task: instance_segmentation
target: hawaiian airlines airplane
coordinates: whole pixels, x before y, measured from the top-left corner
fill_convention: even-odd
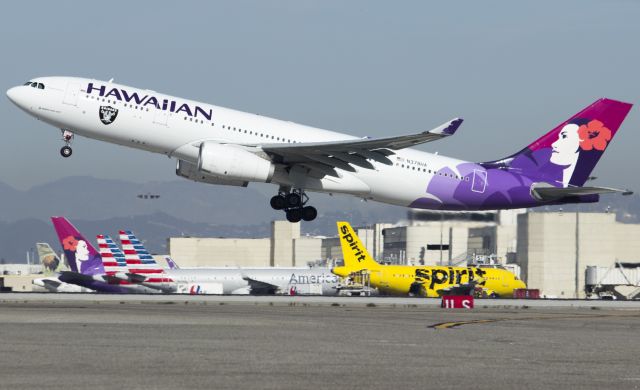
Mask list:
[[[71,143],[75,134],[104,141],[166,155],[177,160],[176,174],[198,182],[246,187],[249,182],[268,182],[279,186],[277,194],[270,199],[271,208],[285,211],[289,222],[314,220],[318,211],[308,204],[307,191],[350,194],[364,199],[417,208],[445,210],[472,210],[521,208],[552,204],[598,202],[599,194],[626,191],[603,187],[583,186],[631,108],[631,104],[604,98],[597,100],[515,154],[491,162],[476,163],[415,150],[410,147],[452,136],[462,123],[462,118],[455,118],[431,130],[413,134],[375,139],[357,137],[233,110],[114,83],[74,77],[41,77],[6,91],[9,99],[26,113],[60,129],[65,144],[60,151],[64,158],[72,154]]]
[[[57,278],[58,282],[79,286],[91,290],[104,293],[157,293],[158,290],[108,277],[123,271],[124,262],[113,256],[107,247],[101,244],[100,253],[65,217],[52,217],[51,219],[63,249],[65,257],[71,271],[61,271]],[[104,236],[98,236],[99,244],[106,243]],[[125,256],[119,256],[123,261]]]

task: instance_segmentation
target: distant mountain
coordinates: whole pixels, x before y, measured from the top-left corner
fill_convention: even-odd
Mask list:
[[[269,205],[270,195],[266,195],[251,186],[244,188],[210,185],[183,180],[142,183],[75,176],[69,177],[21,191],[0,182],[0,221],[13,222],[30,218],[46,221],[53,215],[61,215],[80,220],[103,220],[116,217],[126,217],[148,215],[161,212],[182,220],[218,225],[248,225],[269,222],[275,219],[283,219],[285,214],[271,209]],[[332,196],[321,194],[312,194],[312,204],[318,208],[321,218],[323,214],[341,211],[352,213],[365,219],[397,219],[406,214],[406,209],[372,202],[365,203],[356,198],[345,196]],[[136,196],[145,194],[160,195],[159,199],[141,199]],[[273,194],[277,189],[273,186]]]
[[[93,238],[97,234],[116,234],[119,229],[131,229],[145,241],[151,252],[166,253],[166,239],[171,236],[230,237],[269,237],[271,220],[284,220],[284,213],[272,210],[269,205],[270,195],[253,188],[243,188],[209,185],[182,180],[163,182],[137,183],[88,177],[68,177],[63,179],[21,191],[0,182],[0,258],[8,262],[23,262],[27,251],[40,241],[49,242],[56,249],[59,245],[49,218],[54,215],[67,216],[86,236]],[[346,219],[358,224],[369,224],[379,221],[394,222],[405,217],[406,208],[364,201],[348,196],[331,196],[323,194],[312,194],[312,204],[320,210],[317,221],[302,224],[302,234],[323,235],[335,235],[335,220]],[[157,199],[141,199],[137,195],[160,195]]]

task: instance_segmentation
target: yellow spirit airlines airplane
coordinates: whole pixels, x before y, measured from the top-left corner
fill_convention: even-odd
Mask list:
[[[492,268],[437,266],[423,266],[383,265],[376,262],[369,254],[348,222],[337,222],[344,260],[344,266],[333,267],[332,272],[341,277],[348,277],[356,273],[365,272],[369,274],[371,286],[377,288],[380,292],[392,295],[413,295],[427,297],[438,297],[456,290],[472,290],[476,287],[482,288],[484,295],[492,297],[512,297],[514,290],[526,288],[525,283],[517,278],[514,274],[504,269]]]
[[[370,200],[415,208],[449,210],[477,210],[533,207],[552,204],[598,202],[599,194],[625,191],[602,187],[583,186],[631,108],[631,104],[608,99],[598,100],[515,154],[495,161],[476,163],[415,150],[412,146],[445,138],[454,134],[463,120],[455,118],[431,130],[407,135],[374,139],[362,138],[251,114],[115,83],[74,77],[40,77],[6,91],[9,99],[26,113],[60,129],[65,143],[61,150],[62,157],[72,156],[71,144],[74,134],[165,155],[177,160],[176,174],[198,182],[246,187],[250,182],[265,182],[279,185],[278,193],[270,200],[271,208],[284,211],[290,222],[310,221],[316,218],[317,210],[308,204],[307,191],[348,194]]]

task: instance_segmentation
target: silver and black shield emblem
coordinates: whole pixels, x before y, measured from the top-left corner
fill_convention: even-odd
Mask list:
[[[100,106],[99,115],[101,122],[106,125],[110,124],[115,121],[116,118],[119,110],[110,106]]]

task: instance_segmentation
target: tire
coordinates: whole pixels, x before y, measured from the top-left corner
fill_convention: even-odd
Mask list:
[[[296,193],[290,193],[285,196],[286,203],[286,207],[292,208],[300,206],[302,200],[300,195]]]
[[[302,218],[302,210],[298,208],[294,208],[296,209],[291,209],[286,212],[286,217],[289,222],[294,223],[300,222]]]
[[[62,157],[67,158],[71,156],[72,154],[72,148],[68,146],[65,146],[60,149],[60,153]]]
[[[284,197],[280,195],[276,195],[271,198],[270,203],[271,207],[275,210],[280,210],[284,209],[286,205],[286,201]]]
[[[302,219],[305,221],[313,221],[317,216],[317,211],[314,207],[310,206],[309,206],[302,208]]]

